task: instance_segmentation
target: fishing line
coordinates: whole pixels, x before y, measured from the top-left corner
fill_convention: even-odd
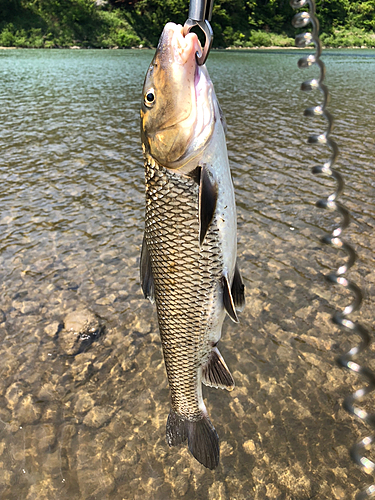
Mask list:
[[[315,54],[310,54],[299,59],[298,67],[302,69],[316,64],[320,71],[319,77],[311,79],[302,83],[301,90],[305,91],[320,90],[323,95],[323,103],[305,109],[304,116],[311,117],[324,117],[328,123],[325,133],[308,136],[308,143],[326,145],[331,151],[331,157],[324,165],[314,166],[311,171],[315,175],[320,175],[333,179],[336,183],[336,190],[325,199],[321,199],[316,203],[317,207],[338,213],[341,217],[341,224],[330,233],[323,236],[321,240],[324,244],[345,252],[347,259],[341,266],[326,276],[327,281],[350,291],[354,300],[341,311],[336,311],[332,317],[333,323],[360,337],[360,342],[348,351],[337,358],[338,365],[361,376],[368,384],[344,398],[343,408],[350,414],[369,426],[373,430],[375,426],[375,413],[369,413],[356,404],[363,401],[375,388],[375,375],[370,369],[360,364],[357,360],[359,355],[365,351],[371,341],[368,331],[360,324],[349,319],[352,314],[359,311],[363,298],[361,288],[344,276],[356,262],[356,253],[352,246],[343,240],[341,236],[350,223],[350,217],[349,212],[338,200],[344,190],[344,181],[342,175],[334,168],[339,152],[337,144],[330,136],[333,125],[333,117],[327,109],[329,94],[327,86],[323,83],[325,76],[325,66],[321,59],[322,47],[319,37],[319,27],[314,0],[290,0],[292,8],[297,9],[308,6],[310,10],[297,13],[294,17],[292,23],[295,28],[305,28],[310,22],[312,26],[312,32],[306,32],[296,36],[296,47],[305,48],[311,44],[315,44]],[[375,498],[375,483],[374,479],[375,463],[365,455],[373,448],[374,436],[370,435],[365,437],[353,445],[350,451],[351,459],[361,467],[363,471],[372,476],[373,483],[356,494],[356,500],[363,500]]]

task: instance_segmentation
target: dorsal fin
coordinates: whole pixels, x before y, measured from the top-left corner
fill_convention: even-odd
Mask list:
[[[202,368],[202,381],[206,386],[218,388],[225,389],[232,391],[235,385],[234,380],[223,358],[218,349],[214,347],[211,352],[210,356],[206,364]]]
[[[245,287],[243,283],[240,271],[239,272],[237,261],[236,263],[233,280],[231,290],[232,295],[234,304],[237,311],[241,312],[245,305],[245,292],[244,294]]]
[[[151,303],[154,303],[155,298],[154,295],[154,282],[152,272],[150,255],[148,251],[146,240],[144,235],[142,246],[140,262],[140,275],[141,285],[144,295],[144,297],[149,299]]]
[[[211,178],[210,172],[204,164],[201,168],[200,176],[199,199],[199,243],[202,244],[207,233],[209,227],[213,219],[216,207],[218,192],[217,186]]]
[[[223,291],[223,303],[226,310],[228,314],[233,321],[238,323],[238,319],[235,307],[234,301],[232,296],[231,289],[228,279],[227,275],[223,275],[222,279]]]

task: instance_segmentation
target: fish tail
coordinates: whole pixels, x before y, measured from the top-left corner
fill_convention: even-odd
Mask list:
[[[207,468],[213,470],[218,466],[220,453],[219,450],[219,437],[208,416],[203,416],[203,418],[197,421],[187,421],[188,445],[190,451],[199,462]]]
[[[201,419],[194,421],[184,419],[171,410],[168,418],[166,435],[169,446],[173,446],[181,443],[188,439],[188,446],[190,451],[197,461],[207,468],[213,470],[218,466],[220,453],[219,448],[219,437],[208,416],[204,414]]]
[[[172,410],[170,411],[167,422],[166,430],[166,434],[167,442],[169,446],[175,446],[180,444],[184,442],[188,437],[186,425],[186,420],[180,416]]]

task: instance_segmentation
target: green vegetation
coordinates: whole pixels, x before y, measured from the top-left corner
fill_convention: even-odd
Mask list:
[[[15,47],[49,48],[58,47],[112,47],[155,46],[164,25],[168,20],[183,24],[187,17],[189,0],[0,0],[0,46]],[[289,0],[215,0],[212,22],[215,35],[214,46],[221,47],[293,46],[295,31],[290,24],[294,13],[289,4]],[[364,46],[375,47],[375,0],[360,1],[348,0],[317,0],[317,9],[320,19],[323,43],[328,46],[337,47]]]

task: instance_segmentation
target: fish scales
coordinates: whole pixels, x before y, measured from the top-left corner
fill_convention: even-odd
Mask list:
[[[160,332],[165,362],[171,391],[172,407],[178,414],[190,420],[203,418],[199,402],[197,376],[199,367],[206,362],[212,349],[208,334],[212,326],[213,319],[210,305],[217,300],[218,288],[222,273],[223,261],[218,242],[218,230],[214,220],[209,229],[202,247],[199,246],[198,185],[194,180],[174,173],[158,165],[147,162],[145,171],[146,193],[145,237],[150,256],[154,282]]]

